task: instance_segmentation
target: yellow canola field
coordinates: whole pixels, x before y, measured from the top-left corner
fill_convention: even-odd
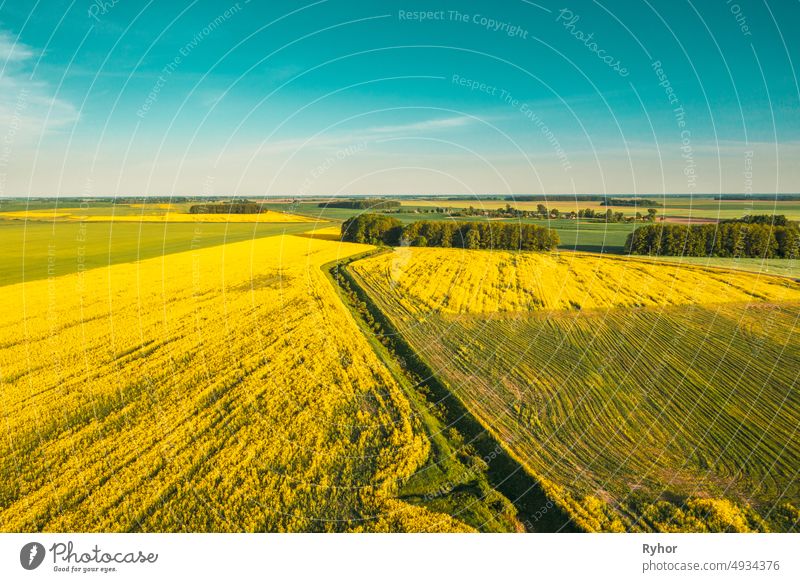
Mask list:
[[[81,209],[66,209],[62,211],[43,210],[31,211],[17,211],[0,213],[0,219],[13,220],[65,220],[87,222],[131,222],[140,223],[145,222],[168,223],[180,222],[225,223],[295,223],[318,222],[318,220],[302,216],[272,211],[266,211],[256,214],[195,214],[167,212],[163,214],[129,214],[107,215],[89,215],[81,214]]]
[[[371,350],[319,266],[370,247],[299,236],[280,236],[230,244],[0,288],[0,371],[3,437],[0,447],[0,531],[449,531],[466,529],[459,521],[395,500],[396,485],[414,472],[428,457],[429,443],[399,387]]]
[[[532,311],[549,309],[564,310],[761,301],[800,301],[800,285],[789,279],[757,275],[736,271],[650,262],[645,260],[574,253],[520,253],[504,251],[474,251],[434,248],[399,248],[391,252],[355,262],[352,266],[372,291],[389,295],[410,313],[440,312],[453,314]]]
[[[133,208],[153,208],[167,210],[171,210],[173,207],[173,205],[169,203],[144,204],[137,203],[133,203],[131,204],[127,204],[128,207]]]

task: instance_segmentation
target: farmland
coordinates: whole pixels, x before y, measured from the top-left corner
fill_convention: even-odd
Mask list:
[[[580,526],[591,531],[792,531],[798,527],[800,496],[797,481],[800,452],[797,443],[800,401],[796,386],[800,350],[794,331],[800,311],[800,285],[788,279],[692,266],[573,253],[545,254],[402,248],[351,263],[350,272],[396,329],[477,420],[537,479],[550,498]]]
[[[572,220],[525,221],[557,229],[563,242],[555,253],[403,247],[379,252],[372,246],[340,242],[337,222],[359,211],[302,204],[266,204],[260,214],[189,214],[189,204],[4,204],[0,213],[0,297],[5,307],[0,333],[0,369],[7,436],[0,453],[0,531],[120,531],[788,531],[798,526],[797,367],[800,354],[793,331],[800,311],[800,284],[765,272],[797,276],[795,260],[626,257],[617,254],[633,225]],[[410,211],[390,214],[402,224],[451,216]]]
[[[271,211],[254,214],[192,214],[172,211],[131,213],[127,212],[116,213],[116,208],[109,214],[85,213],[79,208],[67,208],[65,209],[25,210],[4,212],[0,213],[0,220],[47,221],[59,222],[64,221],[93,222],[172,223],[304,223],[313,222],[310,219],[296,215]]]
[[[609,254],[623,254],[627,236],[643,222],[607,222],[601,219],[568,218],[564,217],[543,219],[530,217],[518,218],[488,217],[477,214],[458,214],[461,210],[471,207],[477,211],[492,212],[507,206],[524,211],[535,212],[538,205],[543,204],[549,209],[557,209],[560,213],[575,212],[588,208],[602,214],[609,210],[623,213],[625,217],[632,218],[637,211],[646,215],[646,208],[629,206],[602,206],[600,201],[577,201],[564,197],[554,197],[543,202],[499,200],[478,198],[471,200],[402,199],[402,207],[388,211],[388,215],[406,224],[422,220],[443,221],[491,221],[497,223],[511,222],[544,226],[556,230],[560,238],[559,249]],[[655,197],[664,205],[657,208],[658,216],[666,218],[668,222],[702,224],[743,217],[748,214],[784,214],[790,219],[800,219],[800,201],[715,201],[708,197]],[[297,201],[292,203],[267,202],[264,207],[277,212],[291,212],[318,220],[343,221],[368,211],[320,206],[320,202]],[[761,270],[752,262],[746,263],[748,270]]]
[[[4,438],[0,450],[0,531],[461,531],[471,529],[461,521],[399,500],[397,488],[431,457],[431,445],[406,396],[363,337],[319,267],[323,264],[370,248],[334,242],[324,232],[309,236],[273,236],[196,249],[0,287],[4,316],[0,329]]]
[[[213,246],[283,234],[299,233],[313,229],[315,225],[308,223],[200,223],[105,222],[0,220],[0,238],[3,244],[3,252],[0,256],[0,285],[43,279],[49,276],[59,276],[110,265],[137,261],[174,253],[196,250]]]
[[[772,200],[714,200],[710,197],[690,197],[649,195],[648,198],[660,203],[659,214],[671,217],[718,220],[735,218],[750,214],[783,214],[792,220],[800,220],[800,201]],[[635,208],[631,206],[604,206],[598,201],[571,200],[569,196],[553,196],[544,202],[517,200],[487,200],[477,197],[473,200],[445,200],[417,199],[403,200],[403,206],[409,209],[438,207],[463,208],[473,207],[488,210],[492,210],[509,204],[513,207],[523,210],[535,210],[538,204],[544,204],[549,208],[555,208],[562,212],[569,212],[589,208],[604,212],[609,208],[615,211],[630,213],[638,210],[644,214],[646,207]]]

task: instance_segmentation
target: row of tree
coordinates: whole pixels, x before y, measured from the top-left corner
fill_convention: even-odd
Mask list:
[[[261,204],[249,202],[244,203],[228,203],[206,204],[192,205],[189,209],[189,214],[257,214],[262,212]]]
[[[397,208],[401,207],[401,202],[396,200],[376,199],[369,199],[365,198],[363,199],[339,200],[335,200],[318,204],[318,207],[323,208],[327,207],[332,208],[357,209],[369,209],[373,210]]]
[[[650,199],[628,198],[609,198],[601,201],[599,205],[604,206],[649,207],[660,207],[661,204]]]
[[[546,202],[565,201],[602,201],[608,198],[604,195],[598,194],[594,195],[582,194],[577,195],[528,195],[506,196],[504,200],[515,201],[542,201]]]
[[[543,204],[537,204],[536,210],[530,210],[520,209],[508,204],[506,206],[491,210],[491,209],[476,208],[472,206],[462,209],[441,208],[431,209],[454,217],[463,216],[482,216],[492,218],[539,219],[574,219],[579,218],[594,219],[606,222],[612,222],[655,221],[658,210],[654,208],[647,208],[647,214],[643,216],[640,212],[636,212],[635,216],[627,216],[622,212],[613,210],[609,208],[604,211],[591,208],[582,209],[577,211],[562,211],[556,208],[549,208]]]
[[[627,252],[645,255],[694,256],[773,258],[800,258],[800,230],[796,225],[782,226],[738,221],[717,224],[695,225],[668,224],[664,223],[641,226],[628,236],[625,247]]]
[[[112,198],[109,200],[114,204],[163,204],[172,203],[174,204],[185,203],[193,201],[201,201],[202,199],[198,197],[176,196],[125,196]],[[60,199],[64,201],[69,199],[63,198]]]
[[[722,194],[713,196],[713,200],[732,201],[752,200],[755,201],[800,201],[800,194]]]
[[[392,246],[407,245],[422,247],[451,247],[473,249],[500,249],[541,251],[554,249],[560,243],[557,231],[533,224],[442,221],[418,221],[403,227],[397,219],[382,214],[363,214],[346,220],[342,226],[342,240],[352,242],[379,245],[384,244]]]
[[[759,224],[778,226],[789,226],[790,222],[785,215],[771,215],[766,214],[762,215],[747,215],[742,218],[723,220],[719,223],[736,223]]]
[[[622,212],[616,212],[609,208],[604,211],[597,210],[590,208],[577,211],[577,218],[594,219],[599,219],[608,222],[625,222],[644,221],[655,222],[658,211],[656,208],[648,208],[646,216],[637,211],[634,216],[627,216]]]

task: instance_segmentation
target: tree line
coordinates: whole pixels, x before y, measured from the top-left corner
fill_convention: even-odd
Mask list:
[[[365,209],[378,209],[399,208],[402,204],[397,200],[374,199],[354,199],[350,200],[336,200],[328,202],[319,203],[317,207],[324,208]]]
[[[800,201],[800,195],[796,194],[722,194],[713,196],[713,200],[730,201],[740,201],[744,200],[763,201]]]
[[[446,214],[451,217],[474,216],[493,218],[538,219],[575,219],[579,218],[592,219],[605,222],[616,222],[655,221],[658,210],[654,208],[648,208],[646,216],[637,211],[634,216],[627,216],[622,212],[613,210],[609,208],[604,211],[591,208],[582,209],[577,211],[563,211],[556,208],[549,208],[543,204],[537,204],[536,210],[520,209],[507,203],[507,206],[494,209],[476,208],[472,206],[461,209],[446,207],[417,208],[414,212],[423,213],[433,213]]]
[[[763,224],[777,226],[789,226],[791,223],[785,215],[770,215],[766,214],[764,215],[747,215],[742,218],[721,220],[720,223],[736,223],[759,224]]]
[[[378,214],[364,214],[349,219],[342,224],[342,240],[352,242],[377,245],[384,244],[392,246],[405,245],[421,247],[450,247],[472,249],[499,249],[540,251],[553,249],[560,243],[557,231],[533,224],[443,221],[417,221],[404,227],[396,218]]]
[[[800,231],[796,224],[781,226],[740,220],[715,224],[693,225],[669,224],[664,223],[641,226],[628,236],[625,248],[628,253],[646,255],[738,257],[767,258],[800,258]]]
[[[650,199],[628,198],[608,198],[600,202],[601,206],[650,207],[661,207],[660,203]]]
[[[257,214],[262,212],[262,208],[260,204],[256,203],[221,203],[217,204],[206,204],[192,205],[189,209],[189,214]]]
[[[506,196],[504,200],[515,201],[532,201],[536,202],[540,201],[544,202],[575,201],[602,201],[607,199],[607,196],[598,194],[591,195],[587,194],[581,194],[577,195],[528,195]]]

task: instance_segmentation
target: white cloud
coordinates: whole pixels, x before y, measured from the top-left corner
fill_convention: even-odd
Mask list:
[[[0,30],[0,139],[19,145],[36,142],[42,134],[74,123],[78,118],[78,112],[72,104],[57,97],[48,84],[33,79],[31,73],[31,60],[37,55],[32,48],[19,42],[6,32]]]
[[[433,130],[460,127],[467,125],[476,119],[466,116],[459,116],[455,117],[428,120],[401,125],[392,125],[375,127],[367,130],[376,133],[381,133],[402,134],[422,132]]]
[[[23,61],[27,60],[34,56],[34,53],[30,47],[20,43],[13,37],[6,32],[0,30],[0,61],[3,65],[3,71],[9,63]]]
[[[389,134],[393,137],[405,136],[438,130],[462,127],[474,122],[475,118],[467,116],[432,119],[396,125],[390,125],[369,127],[359,131],[325,134],[301,138],[294,138],[267,142],[258,148],[259,154],[292,153],[300,150],[313,149],[327,149],[334,150],[350,146],[354,144],[370,142],[384,138]]]

